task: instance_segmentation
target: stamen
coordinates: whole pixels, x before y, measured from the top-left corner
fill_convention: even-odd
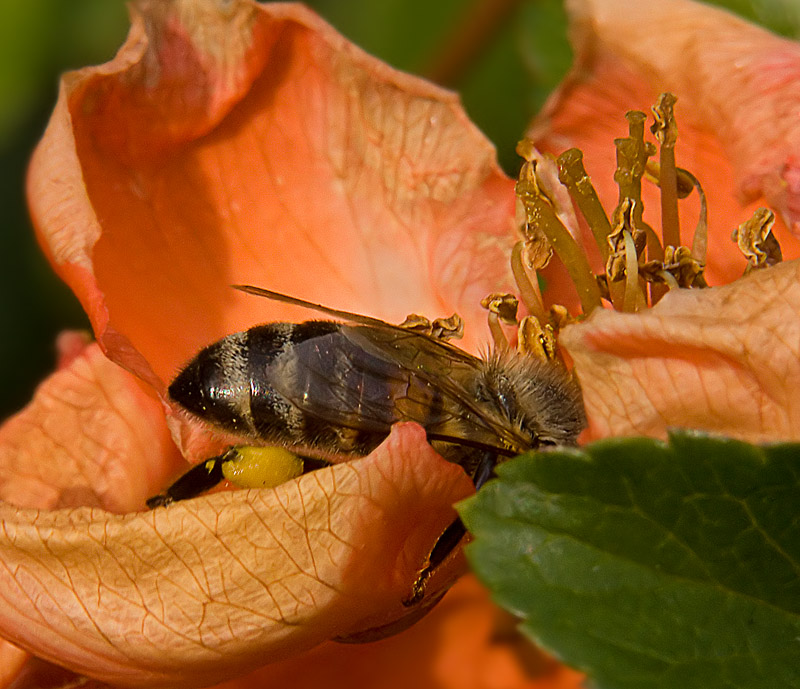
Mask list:
[[[609,218],[605,212],[583,164],[583,153],[577,149],[566,150],[557,160],[559,182],[566,187],[573,204],[586,220],[605,263],[605,271],[597,276],[592,274],[585,254],[560,220],[565,214],[559,203],[563,193],[550,187],[541,188],[543,178],[535,165],[541,157],[530,140],[519,142],[517,151],[527,161],[522,167],[516,187],[518,206],[525,243],[514,248],[511,263],[525,305],[538,322],[558,332],[559,324],[544,312],[542,295],[526,270],[528,254],[538,263],[533,268],[548,263],[551,245],[567,269],[580,298],[584,314],[589,314],[605,298],[617,310],[632,312],[656,303],[670,289],[708,287],[704,274],[708,242],[708,203],[702,186],[694,175],[676,165],[675,150],[678,132],[674,111],[676,96],[663,92],[652,110],[655,122],[650,129],[659,144],[660,153],[657,160],[650,160],[657,148],[644,139],[646,115],[639,111],[628,111],[629,136],[615,140],[617,165],[614,175],[619,191],[618,205]],[[773,265],[781,260],[781,251],[772,229],[774,214],[761,208],[751,220],[742,224],[732,235],[749,262],[746,272]],[[645,175],[660,188],[662,237],[644,221],[641,182]],[[682,244],[678,201],[688,197],[696,189],[699,200],[699,213],[690,249]]]
[[[510,349],[510,345],[500,324],[498,315],[491,311],[489,311],[487,320],[489,329],[495,348],[501,352],[508,352]]]
[[[672,253],[668,254],[667,261],[667,270],[671,272],[677,279],[681,287],[690,288],[706,288],[708,285],[704,277],[705,264],[698,261],[687,247],[676,247]]]
[[[650,260],[663,260],[663,248],[659,238],[651,226],[643,221],[643,204],[641,198],[641,181],[647,168],[648,159],[657,151],[652,143],[644,141],[644,126],[647,117],[642,111],[629,111],[626,115],[629,125],[629,137],[615,140],[617,151],[617,167],[614,176],[619,188],[619,204],[623,204],[627,198],[633,205],[632,227],[645,233],[647,249],[647,255]],[[659,287],[651,288],[651,300],[657,300],[660,296]],[[643,293],[642,300],[647,301]]]
[[[693,174],[686,170],[677,168],[679,175],[684,177],[689,180],[698,193],[700,204],[700,211],[693,237],[691,252],[692,256],[701,264],[704,266],[706,262],[708,235],[708,222],[707,201],[706,196],[700,182]]]
[[[681,246],[678,210],[677,176],[675,160],[675,147],[677,136],[677,127],[674,117],[673,108],[677,99],[672,93],[662,93],[652,111],[656,121],[651,127],[651,131],[660,145],[660,162],[659,185],[661,193],[661,210],[663,246]]]
[[[630,111],[626,114],[629,124],[629,137],[614,140],[617,151],[617,168],[614,174],[614,179],[619,188],[619,201],[628,198],[633,199],[640,208],[637,212],[636,220],[638,225],[641,218],[642,209],[641,202],[641,180],[644,174],[648,158],[655,153],[655,147],[652,143],[644,141],[644,123],[647,115],[640,111]]]
[[[611,225],[602,205],[583,164],[583,152],[576,148],[572,148],[561,154],[556,160],[559,171],[559,179],[566,187],[590,227],[604,262],[608,259],[609,248],[607,239],[611,232]]]
[[[517,325],[518,300],[514,295],[503,293],[493,293],[481,300],[481,306],[488,310],[488,326],[496,348],[500,351],[505,352],[509,351],[510,345],[499,321],[511,325]]]
[[[457,314],[453,314],[447,318],[437,318],[432,322],[424,316],[412,313],[406,316],[405,320],[399,324],[399,327],[431,337],[442,340],[459,339],[463,337],[464,329],[464,323],[462,318]]]
[[[432,328],[432,324],[428,318],[419,314],[413,313],[407,315],[402,323],[399,324],[399,327],[423,334],[429,335]]]
[[[624,243],[626,260],[625,265],[626,278],[623,311],[628,312],[636,312],[645,306],[643,293],[639,286],[638,271],[638,257],[633,237],[628,230],[623,230],[622,235]]]
[[[517,325],[517,313],[519,302],[516,296],[508,293],[491,293],[481,300],[482,307],[497,315],[501,321],[509,325]]]
[[[464,332],[464,324],[463,320],[458,314],[454,313],[449,318],[435,318],[432,324],[432,337],[443,340],[456,339],[462,339]]]
[[[559,179],[567,188],[571,197],[588,223],[605,264],[608,260],[610,250],[608,238],[612,231],[611,224],[600,202],[597,194],[583,164],[583,152],[576,148],[565,151],[557,159],[559,171]],[[613,282],[609,284],[599,285],[603,298],[608,297],[615,309],[621,309],[624,296],[624,289],[620,283]]]
[[[765,268],[776,264],[782,261],[782,253],[777,240],[771,231],[775,221],[775,214],[767,208],[759,208],[749,220],[739,226],[732,234],[732,239],[737,242],[740,249],[748,261],[745,274],[757,269]]]
[[[519,241],[512,249],[511,262],[511,267],[521,300],[529,314],[535,317],[542,322],[546,322],[546,315],[538,285],[532,281],[529,277],[522,258],[522,254],[524,243]]]
[[[668,287],[670,291],[680,289],[680,285],[676,279],[669,271],[662,269],[657,274],[663,281]]]
[[[704,265],[706,260],[708,227],[707,216],[707,199],[701,184],[697,178],[686,169],[676,167],[676,185],[677,199],[686,199],[692,191],[696,190],[698,194],[700,207],[698,219],[693,235],[692,254],[697,261]],[[650,160],[647,165],[646,178],[653,183],[660,187],[661,169],[659,162]]]
[[[625,281],[621,303],[623,311],[636,310],[646,303],[645,297],[638,279],[638,257],[645,249],[647,233],[635,226],[636,202],[632,199],[626,198],[618,205],[613,217],[613,229],[608,241],[611,251],[606,266],[606,274],[610,286],[620,285],[624,277]]]
[[[601,305],[600,293],[583,249],[575,240],[558,218],[551,204],[540,191],[535,174],[535,161],[526,161],[522,167],[516,187],[516,193],[523,205],[526,215],[526,228],[532,229],[535,234],[544,233],[567,270],[577,290],[583,311],[587,315]]]
[[[553,328],[548,325],[542,326],[540,320],[526,315],[519,324],[517,339],[517,352],[523,355],[536,357],[544,361],[550,361],[555,359],[557,355],[556,343]]]

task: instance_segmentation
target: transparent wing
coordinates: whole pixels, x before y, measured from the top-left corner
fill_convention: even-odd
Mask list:
[[[379,319],[355,313],[332,308],[263,288],[250,285],[238,285],[230,285],[240,291],[255,296],[263,297],[271,300],[303,307],[312,310],[340,319],[366,325],[395,327]]]
[[[267,370],[267,379],[274,389],[305,413],[332,424],[373,433],[388,433],[393,424],[402,421],[414,421],[423,426],[431,438],[475,447],[488,448],[506,454],[509,448],[524,447],[524,443],[507,424],[477,402],[468,384],[479,371],[480,360],[445,343],[392,326],[343,325],[335,332],[294,344],[290,356],[279,357]]]
[[[345,335],[365,351],[378,358],[386,358],[427,383],[438,388],[449,403],[457,424],[445,421],[439,426],[428,427],[429,436],[444,439],[453,433],[453,427],[461,427],[461,441],[475,440],[488,432],[494,440],[490,443],[481,442],[475,446],[487,446],[500,450],[515,450],[507,454],[516,454],[530,448],[529,443],[506,419],[493,411],[492,407],[480,403],[476,397],[476,380],[482,374],[483,361],[446,342],[396,327],[384,328],[356,326],[343,326],[342,330]]]

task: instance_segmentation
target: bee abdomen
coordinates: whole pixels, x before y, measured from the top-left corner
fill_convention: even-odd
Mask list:
[[[337,349],[332,340],[339,341],[339,324],[328,321],[310,321],[303,323],[272,323],[228,336],[202,350],[175,379],[169,388],[169,396],[187,410],[209,423],[241,436],[264,441],[318,448],[324,451],[351,455],[367,453],[379,444],[388,431],[391,419],[375,428],[363,428],[361,421],[350,426],[314,413],[314,405],[336,406],[336,379],[346,361],[336,356]],[[349,409],[340,409],[341,416],[347,417]]]
[[[213,424],[237,433],[246,433],[253,428],[250,410],[250,385],[248,369],[248,336],[246,332],[241,332],[226,337],[200,351],[197,355],[172,382],[168,391],[170,397],[188,411]]]

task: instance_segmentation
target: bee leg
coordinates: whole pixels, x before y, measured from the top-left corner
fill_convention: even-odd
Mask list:
[[[165,506],[177,501],[195,497],[212,488],[225,478],[240,488],[267,488],[276,486],[301,474],[328,466],[328,462],[317,458],[299,457],[280,447],[234,446],[224,453],[209,459],[193,467],[174,482],[166,492],[148,499],[146,503],[149,508]]]
[[[441,533],[428,556],[426,564],[417,577],[412,586],[411,595],[402,601],[403,605],[407,607],[414,606],[423,598],[427,582],[434,571],[454,550],[465,534],[466,530],[460,518],[457,518]]]
[[[299,456],[303,463],[303,474],[320,469],[332,466],[332,463],[323,459],[312,457],[301,456]]]
[[[418,575],[412,586],[412,591],[410,597],[402,601],[404,606],[410,607],[416,604],[424,597],[426,583],[437,567],[441,565],[456,548],[466,533],[466,529],[460,518],[456,518],[440,535],[427,558],[426,564]],[[472,478],[477,490],[490,478],[497,462],[497,457],[494,453],[484,452],[479,461]]]
[[[181,476],[163,493],[150,498],[146,500],[147,507],[151,509],[162,506],[166,506],[174,502],[195,497],[215,486],[223,480],[223,464],[236,454],[236,448],[231,448],[224,453],[194,466]]]

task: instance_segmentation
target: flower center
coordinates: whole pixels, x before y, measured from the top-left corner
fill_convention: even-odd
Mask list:
[[[584,318],[605,302],[618,311],[633,312],[655,305],[668,290],[708,288],[704,275],[708,237],[706,198],[700,183],[691,172],[676,166],[677,126],[673,110],[676,97],[664,92],[652,109],[654,121],[650,128],[658,146],[644,140],[646,116],[642,111],[628,111],[629,136],[615,140],[617,165],[614,178],[619,190],[619,202],[609,218],[583,165],[583,153],[575,148],[566,151],[553,161],[541,155],[530,140],[521,140],[516,150],[524,160],[516,186],[522,240],[513,249],[511,263],[521,299],[530,315],[519,322],[516,317],[516,299],[508,295],[490,295],[481,304],[489,310],[489,324],[498,347],[505,341],[499,322],[518,325],[518,348],[546,359],[555,357],[555,335],[560,327],[571,320]],[[732,238],[748,261],[745,273],[781,262],[781,249],[772,231],[776,215],[768,209],[759,208],[752,217],[733,231]],[[554,253],[565,267],[578,293],[583,313],[573,318],[562,305],[544,309],[536,272],[548,265]],[[566,226],[577,209],[591,231],[604,263],[603,273],[593,273],[586,252]],[[642,181],[657,185],[660,191],[661,236],[643,220]],[[699,198],[699,216],[689,245],[679,222],[678,203],[695,192]]]

